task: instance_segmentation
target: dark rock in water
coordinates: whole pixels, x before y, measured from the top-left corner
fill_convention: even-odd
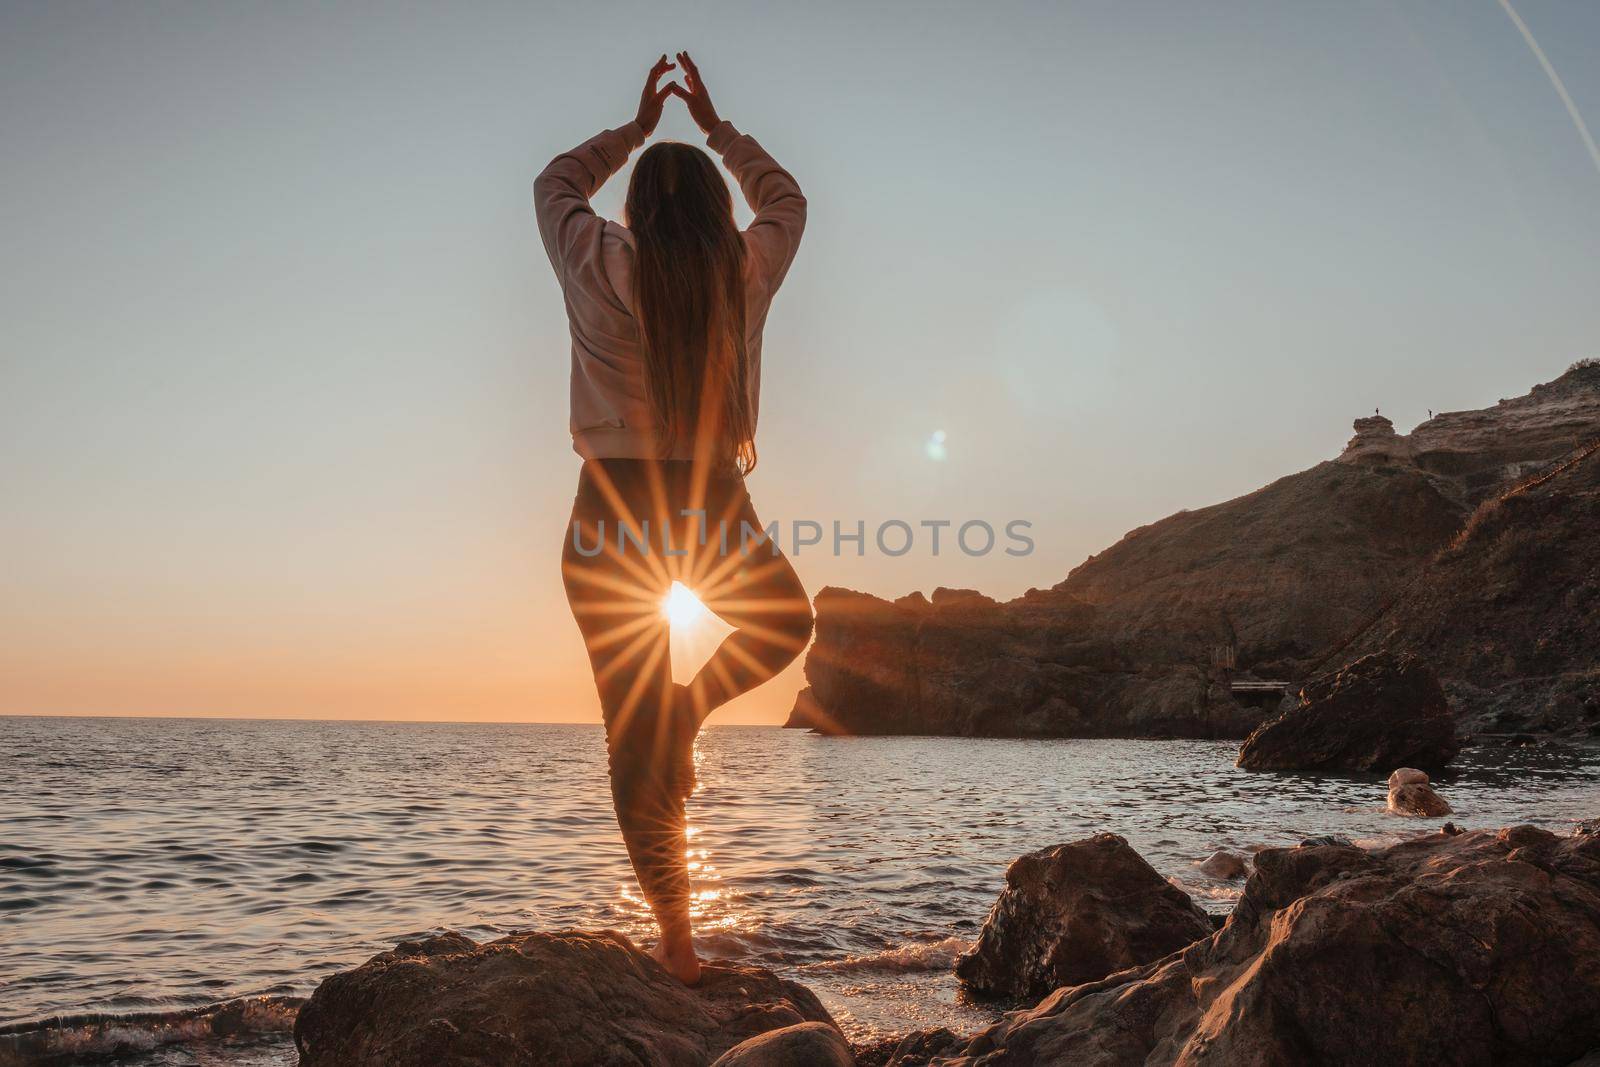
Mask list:
[[[405,944],[324,981],[301,1010],[294,1030],[302,1067],[517,1067],[601,1064],[703,1067],[747,1038],[807,1021],[835,1025],[816,997],[803,987],[760,969],[709,962],[701,986],[687,989],[623,936],[608,931],[518,934],[481,945],[454,933]]]
[[[1414,656],[1381,652],[1365,656],[1336,671],[1309,680],[1302,689],[1300,705],[1257,728],[1242,744],[1237,765],[1250,770],[1369,770],[1406,765],[1437,769],[1447,765],[1459,751],[1453,714],[1434,673]]]
[[[712,1067],[855,1067],[856,1062],[851,1048],[837,1028],[828,1024],[814,1022],[798,1024],[772,1031],[747,1039],[716,1060]]]
[[[1006,872],[1006,884],[984,924],[974,949],[957,959],[956,974],[972,991],[989,996],[1037,998],[1059,987],[1093,981],[1111,973],[1163,957],[1212,932],[1211,922],[1187,895],[1159,875],[1121,836],[1103,833],[1088,839],[1027,854],[1014,861]]]
[[[1429,774],[1419,769],[1408,767],[1402,767],[1392,771],[1388,778],[1388,788],[1393,789],[1399,786],[1410,784],[1428,784],[1430,780]]]
[[[1373,852],[1338,845],[1264,850],[1231,919],[1222,930],[1173,957],[1099,981],[1059,990],[1028,1011],[1016,1012],[965,1042],[927,1057],[916,1054],[916,1035],[904,1040],[913,1054],[881,1061],[899,1067],[936,1063],[944,1067],[1184,1065],[1309,1064],[1356,1067],[1372,1064],[1569,1064],[1600,1043],[1600,836],[1559,836],[1528,826],[1445,835],[1431,834]]]
[[[1432,818],[1442,817],[1453,813],[1453,808],[1428,784],[1406,784],[1388,790],[1387,808],[1390,813],[1405,816]]]
[[[923,1065],[935,1062],[938,1056],[959,1051],[966,1045],[966,1039],[943,1027],[929,1030],[915,1031],[907,1035],[884,1038],[872,1043],[855,1047],[858,1067],[888,1067],[892,1065]]]
[[[1248,873],[1248,861],[1242,856],[1226,850],[1218,850],[1211,854],[1198,864],[1199,871],[1209,877],[1220,880],[1230,880],[1242,878]]]
[[[1299,847],[1337,846],[1354,847],[1349,839],[1341,835],[1326,834],[1328,835],[1317,835],[1300,840]]]
[[[1388,783],[1387,809],[1392,813],[1406,816],[1441,817],[1452,813],[1451,806],[1431,788],[1428,774],[1413,768],[1399,768],[1391,774]]]

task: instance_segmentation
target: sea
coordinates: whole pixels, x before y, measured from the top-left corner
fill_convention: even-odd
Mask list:
[[[264,1067],[293,1064],[294,1007],[320,980],[405,940],[449,929],[483,940],[530,929],[611,928],[650,945],[651,926],[613,819],[599,725],[0,717],[0,1065],[31,1062],[47,1051],[66,1062]],[[1236,742],[827,737],[778,728],[710,726],[697,743],[699,789],[689,803],[695,922],[702,955],[764,966],[810,986],[855,1041],[939,1025],[967,1032],[994,1020],[999,1008],[965,998],[950,972],[954,958],[973,941],[1015,856],[1103,831],[1123,834],[1157,870],[1214,913],[1229,910],[1241,884],[1205,878],[1196,864],[1215,849],[1249,851],[1334,833],[1371,846],[1434,830],[1443,822],[1388,815],[1379,776],[1249,773],[1235,769]],[[1463,828],[1532,823],[1561,833],[1600,813],[1600,756],[1595,749],[1547,746],[1472,748],[1437,785]]]

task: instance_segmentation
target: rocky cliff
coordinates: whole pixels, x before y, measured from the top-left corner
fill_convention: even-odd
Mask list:
[[[1396,595],[1393,604],[1352,640],[1342,658],[1386,647],[1411,651],[1432,664],[1467,730],[1478,733],[1538,732],[1600,737],[1600,446],[1590,444],[1559,465],[1485,501],[1437,558]]]
[[[1600,366],[1580,366],[1529,393],[1482,410],[1440,414],[1403,436],[1379,415],[1356,420],[1356,434],[1342,455],[1231,501],[1174,515],[1136,530],[1078,567],[1056,586],[1001,603],[971,591],[936,590],[931,600],[916,593],[892,602],[832,587],[818,595],[816,638],[805,663],[807,682],[788,725],[851,733],[1053,736],[1244,736],[1267,710],[1236,704],[1217,656],[1234,658],[1233,677],[1297,681],[1363,634],[1402,636],[1430,656],[1464,635],[1459,624],[1429,629],[1450,580],[1441,576],[1437,596],[1407,598],[1410,614],[1373,629],[1433,567],[1467,542],[1484,509],[1501,508],[1509,488],[1555,470],[1600,433]],[[1596,669],[1595,646],[1545,641],[1541,658],[1499,659],[1500,673],[1487,672],[1484,656],[1466,675],[1462,649],[1438,669],[1448,688],[1460,677],[1499,687],[1531,670],[1568,674]],[[1521,530],[1528,559],[1516,566],[1533,576],[1538,552],[1561,552],[1577,571],[1594,544],[1562,548],[1542,533],[1518,525],[1532,516],[1515,503],[1498,520]],[[1553,588],[1507,609],[1522,615],[1529,634],[1563,626]],[[1556,538],[1589,537],[1586,520],[1576,517]],[[1505,540],[1485,531],[1480,547]]]

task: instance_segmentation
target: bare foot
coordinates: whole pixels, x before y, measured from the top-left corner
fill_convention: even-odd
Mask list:
[[[670,973],[686,986],[697,986],[701,978],[701,966],[692,944],[686,938],[684,944],[674,944],[670,947],[664,938],[650,951],[650,955]]]

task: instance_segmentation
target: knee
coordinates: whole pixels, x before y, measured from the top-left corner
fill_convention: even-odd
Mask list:
[[[814,611],[808,598],[801,594],[775,621],[776,628],[783,637],[785,646],[791,660],[799,655],[809,642],[814,631]]]

